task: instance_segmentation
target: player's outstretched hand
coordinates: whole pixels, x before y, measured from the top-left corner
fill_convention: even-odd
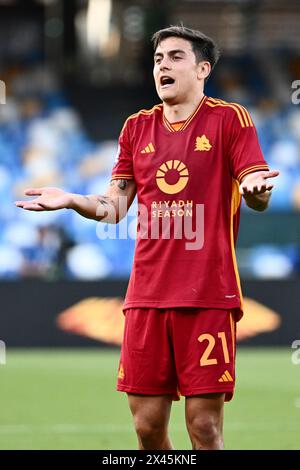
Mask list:
[[[25,196],[38,196],[33,199],[29,201],[16,201],[15,205],[26,210],[35,211],[49,211],[56,210],[64,208],[69,208],[71,201],[71,194],[64,191],[58,188],[50,187],[45,187],[41,188],[32,188],[25,190]]]
[[[273,178],[279,176],[279,171],[276,170],[272,171],[263,171],[252,173],[246,176],[240,186],[239,191],[243,196],[261,194],[266,192],[272,190],[274,185],[267,181],[269,178]]]

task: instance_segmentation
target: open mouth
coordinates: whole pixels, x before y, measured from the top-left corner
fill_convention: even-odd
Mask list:
[[[175,81],[172,77],[166,76],[162,76],[160,79],[160,84],[163,89],[167,88],[171,86],[175,83]]]

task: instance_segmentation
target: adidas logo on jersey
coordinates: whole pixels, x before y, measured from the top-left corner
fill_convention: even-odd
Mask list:
[[[232,377],[228,371],[227,369],[223,374],[218,380],[218,382],[233,382],[233,378]]]
[[[151,141],[142,151],[141,149],[141,153],[151,153],[155,152],[155,149]]]

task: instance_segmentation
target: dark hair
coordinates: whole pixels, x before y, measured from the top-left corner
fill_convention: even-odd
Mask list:
[[[209,62],[212,70],[216,64],[220,56],[220,52],[216,44],[212,39],[201,32],[196,30],[191,29],[182,25],[178,26],[171,26],[167,28],[157,31],[152,37],[153,46],[155,51],[162,40],[171,37],[176,37],[184,39],[190,42],[192,46],[193,51],[195,54],[197,63],[204,60]]]

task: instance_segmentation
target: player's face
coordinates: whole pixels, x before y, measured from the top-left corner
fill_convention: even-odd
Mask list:
[[[204,62],[196,63],[196,57],[190,42],[184,39],[175,37],[170,37],[161,41],[156,50],[154,56],[154,68],[153,72],[157,93],[162,101],[171,104],[175,104],[184,102],[195,96],[195,93],[199,94],[199,85],[203,87],[204,79],[208,74],[210,66],[208,62]]]

